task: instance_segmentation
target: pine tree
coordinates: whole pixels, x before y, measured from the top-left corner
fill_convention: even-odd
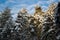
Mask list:
[[[58,13],[58,9],[60,8],[58,6],[56,8],[55,7],[52,9],[51,10],[49,9],[51,12],[49,12],[50,14],[49,13],[44,23],[44,25],[43,25],[43,32],[42,33],[43,36],[42,36],[42,40],[58,40],[56,39],[57,36],[56,36],[56,33],[57,35],[60,33],[58,30],[58,29],[57,30],[55,28],[59,28],[59,13]],[[54,10],[54,8],[55,8],[55,11],[51,11]],[[53,16],[55,16],[55,20],[54,20],[54,17]],[[55,15],[53,13],[55,13]],[[56,25],[54,25],[56,23]],[[54,5],[52,6],[53,7]],[[55,23],[54,22],[55,21]],[[58,5],[59,5],[59,4]],[[52,13],[52,14],[51,13]],[[49,17],[50,16],[50,17]],[[53,20],[54,20],[54,21]]]
[[[55,33],[54,29],[52,28],[54,23],[52,19],[51,20],[51,16],[47,16],[45,21],[43,25],[41,38],[43,40],[56,40],[55,37],[54,33]],[[50,38],[50,36],[51,36],[51,37]]]
[[[8,39],[9,38],[10,38],[11,34],[11,29],[10,28],[14,27],[11,14],[11,10],[7,7],[8,8],[4,8],[6,9],[2,11],[4,12],[0,13],[2,14],[1,17],[1,23],[0,21],[1,25],[2,30],[3,29],[1,33],[2,33],[2,37],[4,38],[7,38],[7,35],[9,35]],[[6,39],[6,40],[7,40],[7,39]]]
[[[46,32],[51,28],[52,25],[53,27],[53,21],[50,17],[49,15],[47,18],[46,16],[46,19],[43,25],[43,29],[45,33]]]
[[[10,10],[7,6],[4,11],[2,13],[1,23],[1,27],[4,27],[6,23],[9,19],[11,16]]]
[[[27,13],[26,9],[22,9],[18,14],[17,18],[16,23],[17,26],[22,27],[24,28],[28,26],[28,18],[27,17],[28,13]]]
[[[18,14],[17,16],[15,28],[16,32],[19,32],[17,33],[21,35],[19,36],[24,36],[22,37],[23,39],[21,40],[25,39],[28,39],[27,35],[28,33],[28,29],[29,25],[28,20],[28,14],[26,10],[27,9],[22,9]],[[25,38],[24,39],[24,37],[25,37]]]
[[[44,19],[45,14],[42,10],[42,9],[38,4],[35,8],[34,18],[37,19],[37,24],[35,24],[39,26],[36,26],[37,28],[36,27],[37,31],[37,35],[40,37],[43,25],[44,20],[45,18]],[[35,20],[34,19],[34,21],[35,21]]]

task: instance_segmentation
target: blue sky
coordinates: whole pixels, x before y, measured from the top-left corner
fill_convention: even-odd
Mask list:
[[[36,4],[42,7],[42,10],[45,11],[51,3],[56,2],[56,3],[60,1],[60,0],[0,0],[0,11],[2,11],[5,7],[9,6],[7,7],[11,8],[11,13],[14,13],[15,17],[16,15],[20,10],[22,7],[23,9],[23,7],[27,9],[30,14],[33,14],[34,12],[34,7]]]

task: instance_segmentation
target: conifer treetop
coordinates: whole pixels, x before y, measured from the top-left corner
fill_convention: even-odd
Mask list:
[[[43,12],[41,7],[38,5],[35,6],[35,11],[34,16],[39,15],[39,16],[43,16],[44,14],[44,12]]]
[[[35,5],[35,10],[39,10],[42,11],[41,7],[39,5]]]
[[[25,8],[23,8],[19,11],[22,13],[27,13],[27,9]]]

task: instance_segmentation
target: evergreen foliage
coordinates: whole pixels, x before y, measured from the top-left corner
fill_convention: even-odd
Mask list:
[[[9,9],[7,6],[4,11],[4,10],[0,13],[0,40],[60,40],[60,2],[58,3],[56,8],[54,6],[56,6],[54,5],[54,6],[51,5],[53,9],[50,10],[49,8],[49,11],[48,12],[44,12],[42,11],[41,7],[38,6],[35,7],[35,12],[34,15],[30,15],[27,10],[24,8],[18,12],[17,17],[15,21],[13,19],[11,14],[11,9]],[[49,7],[50,8],[50,7]],[[54,8],[53,7],[54,7]],[[54,8],[55,8],[55,9]],[[52,10],[52,11],[51,11]],[[54,11],[53,11],[54,10]]]

